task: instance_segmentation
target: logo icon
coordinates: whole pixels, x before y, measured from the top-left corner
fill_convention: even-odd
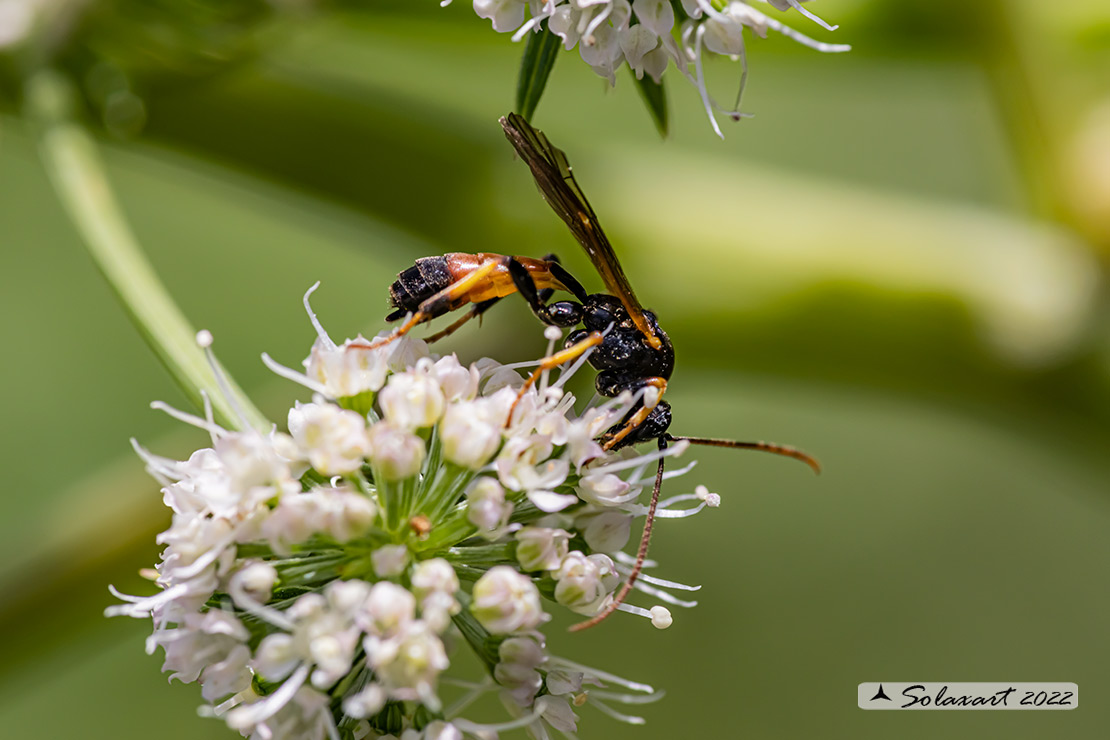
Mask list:
[[[884,691],[883,686],[880,682],[877,693],[871,698],[871,701],[882,699],[888,701],[893,701]]]

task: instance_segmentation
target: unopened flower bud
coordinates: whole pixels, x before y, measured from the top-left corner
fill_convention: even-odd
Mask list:
[[[492,568],[480,577],[473,587],[470,611],[487,630],[494,634],[505,634],[535,628],[547,618],[542,610],[539,592],[529,578],[507,566],[500,565]]]
[[[502,439],[502,428],[488,411],[489,403],[481,400],[461,402],[448,406],[439,429],[443,447],[444,457],[451,462],[477,471],[487,464],[500,447]]]
[[[409,560],[409,551],[405,545],[385,545],[370,553],[375,573],[380,577],[387,578],[398,576],[404,572]]]
[[[370,448],[369,457],[378,472],[385,480],[401,480],[417,474],[420,470],[426,454],[424,442],[420,437],[386,422],[378,422],[371,427],[368,434]]]
[[[443,414],[445,406],[444,394],[433,376],[420,370],[418,364],[418,369],[392,375],[378,397],[385,419],[396,426],[408,429],[426,428],[435,424]],[[429,363],[427,359],[420,363]]]
[[[564,530],[540,527],[524,527],[516,533],[515,537],[517,541],[516,554],[518,560],[525,571],[554,570],[558,568],[567,554],[570,533]]]

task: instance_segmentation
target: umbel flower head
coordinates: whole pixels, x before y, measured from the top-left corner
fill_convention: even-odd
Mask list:
[[[172,525],[157,538],[164,549],[152,577],[160,592],[150,596],[125,596],[106,613],[154,619],[147,652],[162,647],[170,678],[199,683],[210,713],[251,739],[398,738],[444,740],[524,728],[536,739],[577,730],[577,709],[589,706],[626,722],[641,722],[610,707],[657,700],[661,691],[547,653],[542,629],[553,609],[589,616],[602,612],[635,563],[625,552],[632,521],[647,511],[636,499],[653,478],[647,470],[661,456],[682,454],[685,444],[644,455],[604,452],[594,439],[631,409],[636,399],[624,396],[575,412],[575,398],[563,388],[570,371],[527,390],[509,417],[524,381],[517,369],[486,358],[465,367],[453,356],[436,357],[421,340],[406,337],[372,350],[361,337],[336,345],[312,315],[306,294],[304,303],[318,334],[301,374],[264,357],[270,368],[312,390],[312,399],[289,410],[286,432],[235,431],[164,405],[155,406],[210,433],[211,445],[180,461],[160,457],[135,444],[173,513]],[[622,603],[621,610],[649,618],[660,629],[671,624],[670,606],[694,606],[669,592],[694,588],[642,574],[636,588],[658,603],[649,609]],[[657,517],[684,517],[719,502],[700,485],[696,491],[660,501]],[[509,717],[463,717],[468,707],[485,693],[499,693]],[[455,674],[451,659],[461,650],[471,650],[482,667],[482,675]]]
[[[600,76],[615,84],[616,70],[626,64],[640,80],[646,74],[658,84],[671,64],[697,88],[714,131],[723,137],[714,114],[720,111],[734,120],[748,115],[739,111],[747,76],[746,50],[743,35],[745,29],[762,38],[771,30],[820,52],[848,52],[851,46],[818,42],[753,7],[754,0],[634,0],[472,0],[476,15],[490,20],[495,31],[513,33],[513,41],[520,41],[530,32],[551,32],[561,39],[566,50],[577,48],[582,59]],[[728,57],[741,63],[741,80],[735,103],[727,108],[718,104],[708,92],[702,57],[707,53]],[[800,5],[808,0],[761,0],[782,12],[792,8],[829,31],[836,29]],[[452,0],[442,0],[441,5],[449,5]]]

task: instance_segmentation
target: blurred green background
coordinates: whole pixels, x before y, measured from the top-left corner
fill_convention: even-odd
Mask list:
[[[705,449],[686,486],[701,481],[723,496],[721,509],[661,526],[651,548],[664,576],[704,584],[698,609],[680,612],[666,633],[631,618],[574,636],[551,630],[555,651],[667,689],[666,701],[642,708],[649,724],[631,729],[583,708],[580,737],[1103,738],[1110,723],[1106,575],[1110,560],[1110,336],[1106,281],[1110,244],[1110,6],[1104,3],[823,0],[813,8],[842,29],[831,35],[795,16],[792,25],[821,39],[854,44],[851,54],[825,57],[778,37],[749,42],[751,77],[744,108],[757,114],[714,137],[691,87],[671,71],[672,136],[661,143],[626,73],[611,91],[572,53],[562,54],[534,120],[568,153],[642,300],[661,315],[680,358],[667,398],[675,405],[674,432],[783,441],[815,453],[827,468],[820,478],[785,460]],[[584,257],[543,203],[495,123],[511,107],[519,50],[462,3],[372,2],[272,10],[266,3],[96,2],[65,48],[50,51],[87,94],[86,120],[101,142],[110,180],[147,253],[192,322],[213,332],[220,359],[275,419],[299,391],[261,366],[260,352],[295,366],[314,339],[299,299],[319,279],[314,305],[333,337],[380,329],[388,283],[417,257],[459,250],[560,256],[591,290],[601,288]],[[137,570],[155,562],[154,534],[168,523],[157,489],[127,445],[132,435],[160,454],[183,457],[207,439],[147,408],[152,399],[185,404],[96,271],[47,180],[16,82],[39,60],[23,58],[0,65],[0,327],[5,348],[0,628],[7,658],[0,665],[0,725],[3,737],[231,738],[221,723],[196,717],[196,687],[170,686],[141,647],[148,623],[102,618],[109,583],[134,591]],[[1072,712],[864,713],[852,701],[859,681],[1071,681],[1081,685],[1082,707]],[[507,362],[537,356],[544,342],[532,316],[512,300],[445,343],[465,361],[489,354]],[[738,77],[738,67],[721,62],[708,68],[722,99]]]

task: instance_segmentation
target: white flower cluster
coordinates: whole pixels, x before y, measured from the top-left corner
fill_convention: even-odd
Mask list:
[[[698,89],[715,133],[722,135],[713,112],[720,111],[735,119],[744,116],[738,111],[747,75],[744,28],[763,38],[770,29],[821,52],[841,52],[851,50],[849,45],[819,43],[754,8],[751,0],[682,0],[677,9],[671,0],[472,0],[477,16],[490,20],[496,32],[514,32],[513,41],[522,40],[527,33],[546,29],[560,38],[568,51],[577,46],[582,59],[599,75],[615,84],[615,71],[624,63],[641,79],[645,73],[658,83],[670,63]],[[742,61],[740,92],[733,107],[723,108],[708,93],[703,66],[703,55],[704,51]],[[801,6],[807,0],[761,0],[781,11],[794,9],[829,30],[836,30]]]
[[[623,552],[633,519],[647,511],[636,499],[653,477],[644,475],[660,455],[681,454],[684,444],[641,456],[630,450],[606,454],[594,440],[632,408],[633,397],[614,398],[575,415],[573,396],[562,389],[568,374],[519,394],[524,381],[516,370],[485,359],[465,367],[453,356],[433,357],[423,342],[405,337],[373,350],[360,338],[336,345],[308,310],[319,335],[301,374],[264,358],[271,367],[314,391],[313,400],[290,409],[286,432],[228,431],[212,421],[154,404],[211,434],[212,444],[180,463],[135,447],[161,485],[174,521],[158,539],[164,548],[154,579],[161,591],[153,596],[127,596],[107,614],[154,618],[147,650],[165,649],[165,670],[184,682],[199,682],[211,712],[244,735],[260,740],[383,737],[440,740],[525,726],[536,737],[576,730],[575,708],[587,703],[620,718],[609,702],[641,703],[659,696],[652,688],[550,656],[544,649],[545,602],[591,617],[606,607],[635,560]],[[500,692],[513,717],[509,722],[478,724],[458,714],[484,692]],[[449,645],[468,645],[485,665],[488,678],[469,684],[443,674],[450,666]],[[698,491],[661,501],[659,518],[686,516],[718,502],[700,486]],[[664,591],[688,587],[644,575],[636,588],[671,605],[693,606]],[[671,623],[668,609],[622,605],[620,609],[647,617],[661,629]],[[445,692],[465,692],[450,702]]]

